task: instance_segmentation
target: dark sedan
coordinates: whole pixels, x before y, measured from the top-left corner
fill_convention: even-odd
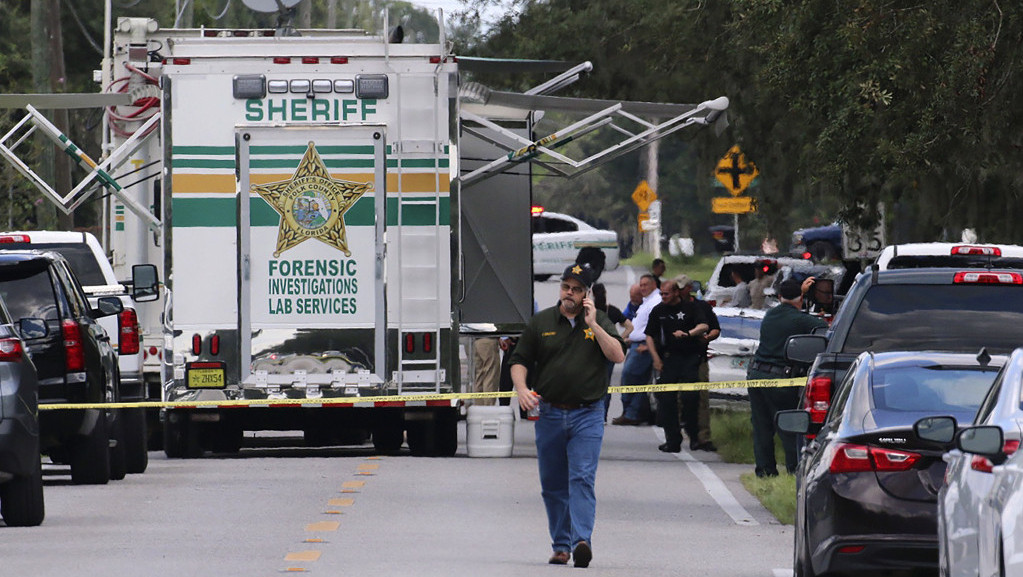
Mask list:
[[[937,497],[945,471],[942,444],[920,440],[912,431],[915,421],[928,415],[950,415],[962,422],[970,422],[1006,358],[981,352],[977,355],[923,352],[861,353],[835,392],[834,400],[817,437],[804,448],[797,474],[797,502],[794,557],[795,576],[804,577],[833,572],[869,573],[913,569],[937,569]],[[778,412],[778,429],[803,435],[810,427],[809,413],[799,410]]]

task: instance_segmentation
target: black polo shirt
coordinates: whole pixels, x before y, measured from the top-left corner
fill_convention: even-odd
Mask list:
[[[587,403],[601,400],[607,392],[609,381],[607,371],[607,359],[581,314],[575,318],[575,326],[562,314],[558,305],[544,310],[534,315],[523,332],[512,356],[510,363],[524,365],[534,374],[533,389],[546,401],[556,403]],[[626,350],[625,344],[604,312],[597,310],[597,323]]]
[[[698,324],[707,323],[702,312],[692,301],[681,301],[675,305],[670,305],[663,302],[655,306],[651,311],[645,332],[656,343],[658,353],[662,355],[666,353],[675,354],[692,354],[703,355],[702,339],[690,337],[676,338],[673,333],[679,330],[688,332]]]

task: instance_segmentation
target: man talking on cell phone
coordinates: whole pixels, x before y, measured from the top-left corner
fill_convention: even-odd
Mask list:
[[[539,405],[540,414],[535,426],[538,468],[553,552],[548,563],[565,565],[573,557],[575,567],[587,567],[592,559],[592,535],[595,519],[595,479],[604,430],[603,399],[609,383],[606,361],[621,362],[625,359],[625,344],[604,312],[598,310],[587,294],[595,275],[585,263],[568,266],[562,276],[558,304],[534,315],[520,338],[511,360],[511,376],[521,409],[528,412]],[[539,398],[526,386],[529,370],[535,370],[535,390]]]

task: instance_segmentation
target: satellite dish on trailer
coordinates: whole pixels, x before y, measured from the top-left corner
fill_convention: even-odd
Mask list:
[[[272,13],[286,10],[293,7],[303,0],[242,0],[244,5],[255,11],[267,13]]]

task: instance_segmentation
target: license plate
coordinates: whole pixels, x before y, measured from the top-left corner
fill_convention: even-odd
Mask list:
[[[193,363],[187,367],[186,375],[187,385],[188,388],[225,388],[226,384],[225,371],[224,363]]]

